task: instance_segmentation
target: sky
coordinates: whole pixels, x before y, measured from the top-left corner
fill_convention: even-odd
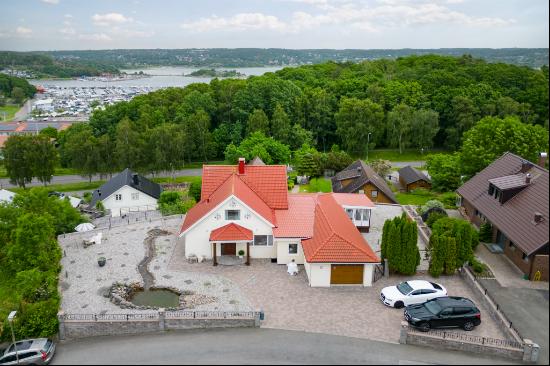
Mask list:
[[[85,0],[0,0],[2,12],[0,27],[0,49],[20,51],[36,50],[112,49],[119,48],[291,48],[295,49],[316,48],[396,49],[401,48],[462,48],[549,47],[549,0]]]

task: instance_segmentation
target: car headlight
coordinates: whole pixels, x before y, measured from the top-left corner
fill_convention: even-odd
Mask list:
[[[411,317],[411,320],[415,322],[417,322],[421,320],[421,319],[413,317]]]

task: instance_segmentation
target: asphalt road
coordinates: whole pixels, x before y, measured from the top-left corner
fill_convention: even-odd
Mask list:
[[[483,286],[487,288],[491,296],[495,299],[514,326],[520,333],[522,337],[530,339],[540,345],[540,351],[538,364],[549,364],[549,335],[548,331],[549,327],[549,291],[524,288],[517,288],[503,287],[495,280],[486,279],[482,281]]]
[[[90,338],[58,344],[53,364],[57,365],[68,364],[462,364],[466,365],[481,364],[508,363],[504,360],[485,358],[472,354],[380,342],[361,339],[309,333],[255,328],[257,329],[227,329],[169,332],[164,334]]]
[[[72,183],[87,182],[89,181],[88,177],[83,177],[79,175],[65,175],[61,176],[54,176],[50,184],[67,184]],[[202,176],[202,171],[201,167],[196,169],[185,169],[177,171],[174,173],[176,177],[181,176]],[[426,163],[423,161],[412,161],[410,162],[392,162],[392,166],[399,168],[409,165],[416,167],[420,167]],[[7,189],[17,187],[10,183],[8,178],[0,179],[0,189]],[[37,186],[42,186],[42,183],[35,179],[29,184],[27,184],[28,187]],[[92,176],[92,181],[102,180],[102,178],[98,175]]]
[[[72,183],[87,182],[89,181],[88,177],[83,177],[79,175],[64,175],[60,176],[54,176],[49,184],[67,184]],[[198,169],[185,169],[177,171],[173,174],[177,177],[180,176],[202,176],[202,169]],[[8,178],[0,179],[0,188],[7,189],[17,187],[10,183]],[[29,184],[27,184],[28,187],[37,186],[42,186],[42,183],[35,179]],[[98,175],[92,176],[92,181],[104,180],[107,178],[102,178]]]

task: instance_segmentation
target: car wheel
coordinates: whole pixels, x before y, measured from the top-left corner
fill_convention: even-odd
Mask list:
[[[420,324],[419,325],[418,327],[420,331],[424,332],[428,332],[430,329],[431,328],[429,323],[428,322],[424,322]]]
[[[401,301],[397,301],[396,303],[395,301],[394,307],[398,309],[400,309],[404,307],[404,303]]]
[[[466,321],[468,322],[464,323],[463,328],[464,330],[469,331],[470,331],[474,329],[474,323],[470,321]]]

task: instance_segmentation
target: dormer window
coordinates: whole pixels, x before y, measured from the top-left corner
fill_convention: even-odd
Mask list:
[[[493,184],[489,184],[488,194],[491,196],[493,196],[495,191],[495,188]]]

